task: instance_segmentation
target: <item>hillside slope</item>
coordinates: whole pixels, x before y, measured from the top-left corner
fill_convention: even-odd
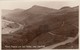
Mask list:
[[[33,41],[31,41],[30,43],[28,43],[28,45],[45,45],[45,46],[48,46],[52,44],[57,44],[57,43],[67,40],[69,37],[75,37],[78,34],[78,7],[74,7],[69,9],[60,10],[59,12],[56,12],[57,14],[54,13],[51,13],[51,14],[47,15],[43,22],[38,23],[38,25],[41,24],[44,26],[42,28],[44,32],[45,29],[46,31],[34,39]],[[72,45],[71,43],[69,47],[68,46],[65,47],[70,48]],[[47,25],[47,28],[46,27],[44,27],[45,25]],[[62,14],[63,11],[64,13]],[[67,10],[67,11],[64,11]],[[77,46],[77,43],[76,46]],[[45,42],[45,41],[47,41]],[[35,25],[36,26],[36,25]],[[41,27],[40,28],[41,28]],[[47,30],[46,29],[47,29]],[[49,32],[50,32],[50,33]],[[47,35],[48,34],[48,35]],[[50,37],[51,37],[51,38]],[[75,43],[74,43],[75,44]],[[74,46],[73,46],[74,47]]]
[[[58,10],[49,8],[36,5],[35,5],[30,8],[24,11],[20,12],[16,13],[18,12],[14,13],[12,13],[5,16],[6,17],[8,17],[5,19],[9,20],[23,24],[30,24],[38,22],[36,21],[41,21],[43,18],[43,16],[49,13],[57,11]]]
[[[65,8],[67,7],[64,8],[64,7],[54,12],[49,11],[51,12],[45,15],[43,15],[45,13],[42,13],[42,16],[40,13],[42,12],[39,12],[39,14],[37,13],[33,13],[34,11],[37,12],[40,10],[35,10],[33,11],[29,10],[25,11],[25,13],[20,14],[19,18],[20,17],[24,16],[26,18],[22,21],[25,21],[23,23],[25,24],[24,28],[21,30],[15,32],[11,34],[11,35],[15,34],[13,35],[17,37],[16,38],[12,40],[11,41],[11,42],[18,38],[19,38],[19,41],[17,41],[13,44],[13,43],[11,43],[9,44],[7,41],[8,44],[6,45],[11,45],[11,44],[14,45],[15,43],[16,46],[17,44],[16,45],[17,42],[18,44],[19,45],[33,45],[31,46],[38,45],[36,46],[43,45],[48,46],[54,44],[56,44],[60,42],[64,41],[70,37],[72,38],[76,36],[78,33],[78,14],[79,16],[78,12],[79,14],[78,10],[79,12],[79,7],[78,6],[76,7],[69,7]],[[23,43],[20,42],[24,42],[21,40],[27,41]],[[32,7],[35,9],[37,9],[35,7],[37,6]],[[25,16],[28,15],[28,17]],[[40,9],[42,8],[41,6]],[[32,9],[31,7],[30,9]],[[19,35],[21,36],[18,36]],[[76,45],[77,47],[77,44]]]

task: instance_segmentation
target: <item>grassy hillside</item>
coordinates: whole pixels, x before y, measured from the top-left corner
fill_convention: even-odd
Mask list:
[[[23,19],[24,23],[27,23],[26,25],[23,26],[25,27],[21,30],[17,31],[13,33],[12,34],[17,37],[13,38],[10,38],[11,39],[11,43],[13,41],[14,39],[16,43],[13,44],[13,43],[10,44],[9,42],[8,44],[8,40],[5,41],[7,41],[7,45],[12,45],[12,44],[18,45],[17,43],[19,43],[19,45],[43,45],[48,46],[52,44],[55,44],[65,40],[69,37],[75,37],[76,34],[78,34],[78,7],[75,7],[71,8],[62,8],[59,10],[55,12],[50,13],[43,16],[37,16],[40,14],[34,14],[36,15],[28,13],[31,15],[29,17],[31,18],[29,19],[30,18],[25,18],[26,20],[24,20]],[[6,45],[4,41],[3,40],[3,44]],[[24,15],[26,13],[22,13],[24,17]],[[29,21],[32,23],[28,23],[27,22],[29,22]],[[23,41],[23,40],[27,40],[28,41]],[[36,19],[37,20],[34,19],[35,17]],[[49,33],[50,31],[51,33],[52,34]],[[27,21],[27,19],[29,20]],[[8,37],[7,40],[8,39],[9,39]],[[39,18],[36,18],[37,17]],[[27,24],[28,24],[30,24],[28,25]],[[18,36],[19,35],[21,36]],[[22,41],[19,41],[20,40]]]

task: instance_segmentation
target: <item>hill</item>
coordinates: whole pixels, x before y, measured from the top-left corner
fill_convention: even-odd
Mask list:
[[[39,31],[43,33],[37,37],[29,43],[27,44],[30,45],[44,45],[48,46],[52,44],[56,44],[69,38],[70,37],[75,37],[78,33],[78,9],[79,11],[78,7],[74,7],[72,8],[61,10],[61,9],[57,12],[49,14],[45,16],[46,18],[41,22],[39,22],[33,26],[36,27],[38,26],[40,27],[39,30],[41,28],[42,31]],[[70,48],[71,46],[76,47],[75,46],[73,46],[71,43],[69,47],[67,46],[68,47],[64,46],[67,48]],[[78,42],[77,42],[76,46],[77,46]],[[42,25],[40,26],[38,25]],[[66,10],[67,10],[67,11],[66,12]],[[64,12],[64,13],[63,14],[63,12]],[[49,32],[50,32],[50,33],[49,34]],[[55,36],[56,36],[56,37],[55,38]],[[49,38],[50,38],[50,39],[49,40]],[[46,42],[45,43],[45,41],[46,41]],[[74,44],[75,44],[75,43],[74,42]]]
[[[17,13],[25,10],[21,9],[16,9],[12,10],[2,9],[2,16],[5,16],[13,13]]]
[[[64,9],[64,7],[58,10],[52,12],[51,10],[50,13],[47,14],[47,12],[44,16],[44,13],[39,12],[38,11],[40,10],[33,10],[36,9],[41,9],[42,7],[37,6],[33,6],[33,7],[23,12],[26,12],[24,13],[19,14],[19,16],[15,19],[18,20],[16,19],[23,16],[24,18],[25,16],[24,20],[23,20],[19,23],[23,22],[25,25],[23,29],[15,32],[11,34],[14,34],[14,36],[19,35],[20,35],[19,38],[22,42],[23,39],[25,41],[27,38],[27,42],[24,42],[22,45],[34,45],[32,46],[37,45],[43,45],[48,46],[54,44],[56,44],[60,42],[64,41],[70,37],[72,37],[72,38],[76,36],[78,33],[78,14],[79,16],[78,12],[79,14],[78,10],[79,12],[79,7],[78,6],[76,7],[65,7]],[[18,42],[16,41],[15,46],[16,45],[18,45],[16,43],[21,43],[20,41]],[[39,13],[32,13],[34,12],[38,12]],[[40,8],[35,8],[35,7],[39,7]],[[72,46],[71,44],[70,48]],[[40,13],[40,17],[39,15]],[[10,44],[12,44],[11,42]],[[45,13],[45,10],[44,11]],[[18,36],[17,37],[18,39]],[[19,44],[20,45],[22,44]],[[77,47],[77,44],[76,45]]]
[[[17,12],[6,15],[5,17],[8,17],[6,19],[16,22],[23,24],[30,24],[34,23],[38,21],[41,21],[44,15],[48,14],[49,13],[57,11],[58,10],[49,8],[36,5],[35,5],[30,8],[26,10],[21,12]]]

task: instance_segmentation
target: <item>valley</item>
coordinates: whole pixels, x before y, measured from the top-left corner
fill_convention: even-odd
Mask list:
[[[19,30],[19,29],[23,29],[23,25],[21,25],[21,24],[10,21],[3,19],[2,20],[2,34],[9,34]]]
[[[29,47],[21,48],[23,47],[19,48],[17,47],[17,49],[55,49],[59,48],[60,49],[66,49],[64,48],[71,49],[75,49],[77,48],[78,50],[78,43],[79,45],[78,39],[79,41],[78,37],[79,39],[78,32],[79,32],[78,29],[79,29],[78,26],[79,28],[78,24],[79,20],[78,21],[79,16],[78,18],[79,13],[78,15],[79,11],[79,7],[78,6],[74,7],[61,7],[63,8],[56,10],[58,9],[54,9],[41,6],[35,5],[30,8],[26,10],[19,9],[19,10],[17,9],[15,9],[19,11],[14,12],[16,11],[12,10],[13,13],[10,12],[8,13],[4,11],[6,15],[5,16],[3,12],[2,19],[2,48],[5,49],[12,49],[11,45],[12,46],[42,46],[41,45],[45,46],[45,47],[27,48]],[[4,47],[7,46],[6,45],[11,47],[9,48]],[[13,49],[15,49],[14,47]]]

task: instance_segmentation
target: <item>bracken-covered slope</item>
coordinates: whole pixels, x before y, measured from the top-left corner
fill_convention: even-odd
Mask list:
[[[78,15],[79,7],[78,6],[76,7],[64,7],[58,10],[52,12],[51,10],[50,12],[50,13],[47,14],[47,12],[46,15],[43,13],[42,13],[38,10],[35,9],[39,9],[42,10],[42,12],[46,12],[41,9],[44,7],[34,6],[33,7],[25,11],[24,12],[26,13],[22,13],[16,18],[15,23],[18,17],[19,20],[19,17],[22,18],[22,16],[25,17],[23,21],[22,19],[23,24],[25,24],[24,28],[21,30],[15,32],[10,35],[14,35],[15,37],[14,39],[14,36],[12,41],[11,39],[11,42],[18,39],[20,40],[16,41],[16,43],[12,44],[14,43],[7,43],[7,45],[12,45],[10,44],[15,45],[43,45],[48,46],[54,44],[56,44],[65,40],[70,37],[75,37],[78,33]],[[34,11],[37,12],[39,13],[33,13]],[[25,42],[23,42],[24,39]],[[39,8],[34,8],[37,7]],[[5,45],[4,42],[3,44]],[[52,9],[48,9],[50,10]],[[22,42],[24,43],[21,43]],[[76,45],[77,47],[77,44]],[[45,7],[44,10],[45,8],[46,9]]]
[[[73,7],[73,8],[61,9],[57,12],[56,13],[52,13],[47,15],[45,19],[43,20],[43,22],[40,22],[41,23],[35,24],[36,25],[42,24],[42,26],[43,26],[42,28],[44,31],[46,30],[46,32],[45,33],[43,33],[34,39],[33,41],[31,41],[28,45],[45,45],[45,46],[48,46],[52,44],[56,44],[65,40],[67,40],[69,37],[75,37],[78,34],[78,6],[77,7]],[[78,43],[76,43],[76,44],[74,43],[75,45],[69,44],[69,47],[65,45],[65,47],[61,47],[61,48],[70,48],[71,47],[71,48],[77,48],[78,47]],[[47,25],[47,27],[44,26]],[[73,46],[73,47],[70,46]],[[44,27],[44,28],[43,27]],[[47,30],[46,29],[47,29]]]

